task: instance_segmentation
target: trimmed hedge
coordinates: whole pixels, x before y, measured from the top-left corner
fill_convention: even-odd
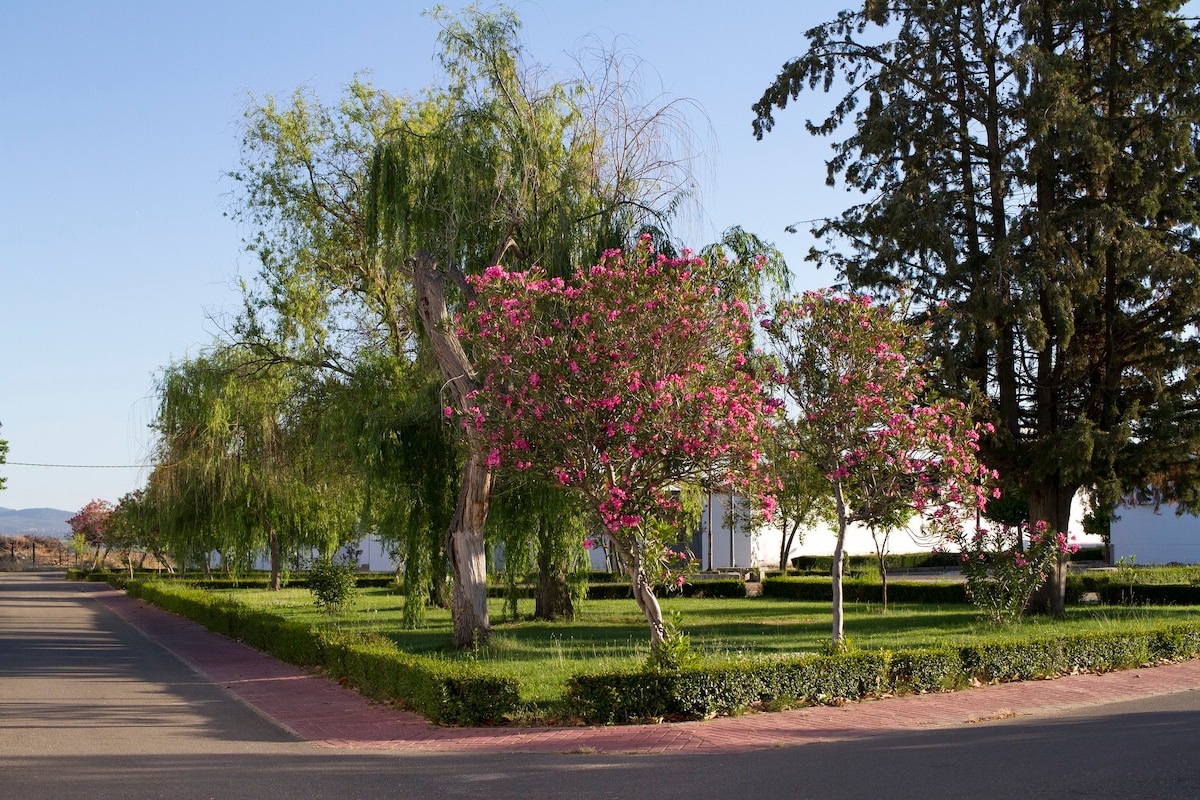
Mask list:
[[[961,567],[961,559],[958,553],[951,552],[923,552],[919,553],[896,554],[890,553],[885,556],[885,562],[888,569],[948,568],[957,569]],[[796,556],[789,561],[793,568],[806,571],[817,571],[828,573],[832,570],[833,558],[831,554],[824,556]],[[878,557],[871,555],[862,555],[852,556],[846,555],[843,560],[847,571],[863,571],[878,572]]]
[[[963,583],[895,580],[887,582],[889,602],[929,603],[934,604],[960,604],[969,602]],[[817,601],[829,601],[832,593],[831,579],[827,577],[768,576],[764,581],[762,596],[766,598]],[[877,581],[854,578],[845,578],[842,583],[844,600],[854,602],[882,602],[882,584]]]
[[[700,719],[760,703],[781,702],[790,703],[801,702],[822,703],[861,697],[881,690],[886,680],[886,656],[882,653],[855,652],[842,655],[811,655],[756,662],[739,662],[691,667],[670,671],[648,669],[574,675],[569,678],[565,695],[569,707],[587,722],[594,724],[626,723],[638,720],[671,718]]]
[[[253,608],[234,599],[213,594],[202,589],[170,582],[126,580],[123,587],[130,595],[193,620],[217,632],[239,640],[284,661],[301,666],[319,666],[332,675],[343,677],[360,692],[377,700],[397,702],[435,722],[462,725],[474,725],[498,721],[515,710],[519,699],[519,683],[513,678],[491,675],[474,666],[401,652],[389,639],[320,630]]]
[[[257,573],[248,576],[233,578],[185,578],[171,577],[162,579],[212,590],[223,590],[245,588],[266,588],[269,584],[269,578]],[[358,573],[355,577],[355,585],[360,588],[396,587],[396,578],[394,574]],[[308,574],[304,573],[290,573],[284,583],[287,588],[307,588]]]
[[[827,704],[859,699],[878,693],[905,693],[949,690],[968,686],[972,681],[997,682],[1051,677],[1076,671],[1108,671],[1168,660],[1180,660],[1200,657],[1200,622],[1130,633],[1098,632],[1019,642],[984,642],[969,645],[895,652],[852,652],[829,655],[802,655],[784,658],[699,665],[672,672],[647,669],[572,675],[565,694],[570,708],[591,724],[609,724],[661,718],[697,719],[758,705]]]
[[[1077,603],[1085,593],[1095,593],[1101,603],[1113,605],[1172,605],[1185,606],[1200,605],[1200,584],[1171,584],[1127,583],[1120,575],[1112,573],[1068,575],[1066,594],[1068,602]]]
[[[743,598],[747,597],[746,581],[735,578],[713,578],[688,581],[679,590],[683,597],[706,598],[712,599],[721,598]],[[616,582],[588,583],[588,600],[617,599],[633,599],[630,582]],[[665,594],[659,586],[657,592],[661,596]]]

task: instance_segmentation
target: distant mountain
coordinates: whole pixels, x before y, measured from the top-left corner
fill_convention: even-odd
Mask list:
[[[45,508],[40,508],[16,510],[0,507],[0,535],[19,535],[30,534],[66,538],[70,536],[70,528],[65,521],[74,516],[74,512]]]

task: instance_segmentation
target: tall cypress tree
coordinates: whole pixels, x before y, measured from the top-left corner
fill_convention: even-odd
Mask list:
[[[1197,504],[1200,348],[1195,333],[1200,314],[1199,194],[1200,34],[1180,14],[1181,2],[1108,0],[950,0],[918,4],[871,1],[807,32],[808,51],[786,64],[755,106],[754,132],[760,137],[774,126],[774,112],[807,90],[837,91],[840,98],[825,118],[808,126],[814,134],[836,136],[827,178],[865,192],[867,199],[815,228],[820,241],[810,258],[835,265],[851,286],[886,292],[908,287],[920,304],[948,303],[951,313],[937,316],[936,343],[949,386],[974,385],[987,396],[997,432],[985,446],[984,457],[1028,498],[1031,516],[1063,531],[1068,528],[1071,499],[1083,488],[1103,508],[1123,490],[1155,480],[1187,509]],[[1065,556],[1052,573],[1043,599],[1051,612],[1063,612],[1066,570]]]

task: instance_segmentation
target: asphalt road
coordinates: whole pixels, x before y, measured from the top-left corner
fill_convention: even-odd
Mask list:
[[[1194,690],[1140,701],[1098,706],[1067,716],[1023,717],[939,730],[877,735],[861,741],[816,744],[733,755],[438,755],[338,750],[301,742],[190,668],[74,586],[52,575],[0,573],[0,800],[83,798],[293,798],[370,799],[397,798],[695,798],[755,796],[809,798],[1200,798],[1200,691]]]

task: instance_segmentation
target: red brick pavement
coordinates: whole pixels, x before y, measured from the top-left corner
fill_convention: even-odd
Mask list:
[[[1049,681],[1004,684],[951,693],[895,697],[831,707],[819,707],[684,723],[606,727],[543,728],[444,728],[431,725],[419,716],[374,703],[330,680],[312,675],[210,631],[186,619],[151,606],[102,585],[89,584],[90,595],[246,703],[301,738],[323,747],[420,751],[685,753],[728,753],[824,741],[858,739],[885,732],[949,727],[1015,716],[1037,715],[1200,688],[1200,660],[1099,675],[1073,675]]]

